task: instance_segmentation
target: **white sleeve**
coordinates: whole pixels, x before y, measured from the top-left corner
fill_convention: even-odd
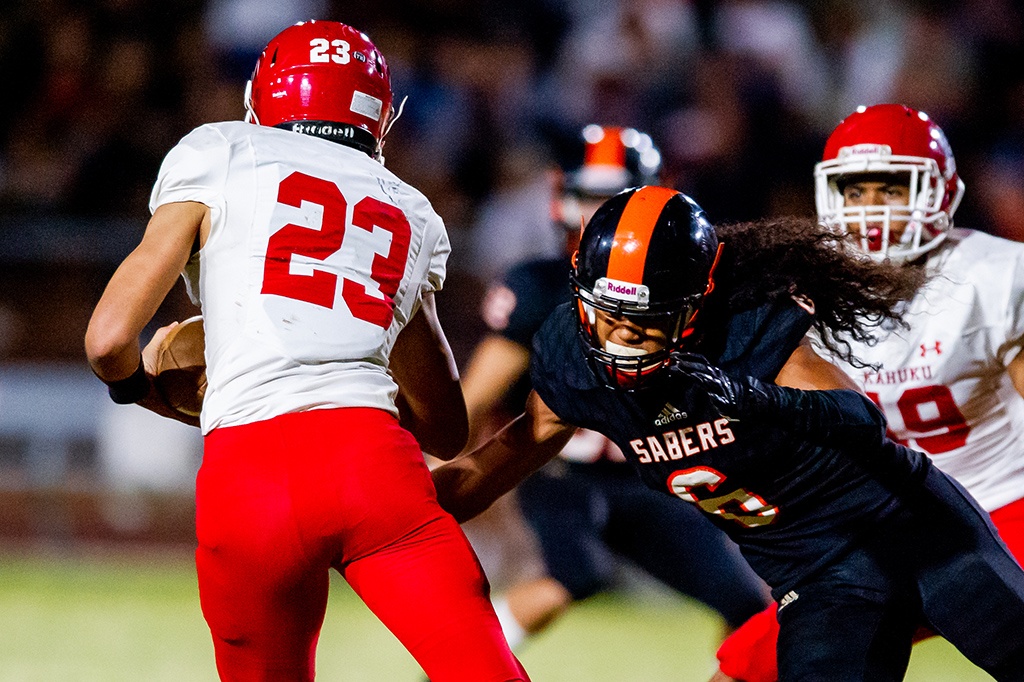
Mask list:
[[[1007,362],[1015,356],[1024,343],[1024,249],[1018,249],[1012,264],[1013,268],[1006,305],[1005,322],[1004,326],[1005,342],[1003,347],[999,349],[999,353]]]
[[[438,223],[437,238],[431,254],[424,288],[424,292],[431,291],[438,291],[442,289],[446,274],[446,264],[451,251],[451,245],[442,221],[440,217],[435,215],[434,217]]]
[[[162,204],[186,201],[196,201],[214,208],[222,208],[225,183],[228,171],[230,148],[227,139],[213,126],[205,125],[197,128],[184,137],[164,158],[150,198],[149,208],[152,214]]]

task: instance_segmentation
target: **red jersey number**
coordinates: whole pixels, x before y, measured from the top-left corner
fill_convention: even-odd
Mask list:
[[[311,274],[291,273],[292,256],[300,255],[322,262],[341,248],[346,229],[347,201],[335,183],[294,171],[279,184],[278,203],[299,208],[303,201],[320,205],[323,210],[321,230],[317,230],[288,223],[270,236],[265,262],[262,293],[281,296],[328,308],[334,308],[338,278],[336,274],[314,268]],[[370,295],[365,284],[342,278],[342,298],[354,317],[387,328],[393,319],[394,299],[404,272],[409,248],[411,230],[407,219],[400,209],[371,197],[366,197],[354,206],[352,226],[372,232],[376,226],[390,233],[392,238],[387,254],[374,253],[370,276],[383,297]]]
[[[933,385],[906,389],[898,399],[896,405],[907,431],[911,434],[924,434],[931,433],[935,435],[912,436],[918,448],[932,455],[948,452],[965,446],[970,430],[965,418],[957,406],[949,388],[943,385]],[[881,407],[880,394],[868,392],[867,396]],[[897,439],[890,431],[890,437],[906,446],[907,440]],[[922,409],[925,405],[930,413],[926,416],[922,414]],[[933,433],[942,429],[941,433]]]

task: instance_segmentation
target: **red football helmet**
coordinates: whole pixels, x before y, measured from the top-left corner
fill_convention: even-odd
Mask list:
[[[331,21],[301,22],[286,29],[271,40],[258,60],[246,90],[246,121],[318,135],[359,149],[378,159],[393,114],[390,75],[384,57],[365,34],[345,24]]]
[[[855,236],[861,248],[872,257],[900,262],[916,259],[942,242],[951,228],[953,215],[963,195],[964,185],[958,176],[952,151],[944,133],[926,114],[902,105],[880,104],[868,107],[860,107],[840,123],[827,141],[822,161],[815,166],[816,206],[819,220]],[[907,206],[845,206],[842,188],[859,174],[880,174],[898,174],[909,179],[909,200]],[[907,228],[890,243],[891,227],[894,222],[905,222]]]

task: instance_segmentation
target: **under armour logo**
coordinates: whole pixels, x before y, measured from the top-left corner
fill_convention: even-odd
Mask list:
[[[920,344],[920,357],[926,357],[929,352],[933,352],[937,355],[940,355],[942,353],[940,341],[936,341],[933,346],[928,346],[925,344]]]

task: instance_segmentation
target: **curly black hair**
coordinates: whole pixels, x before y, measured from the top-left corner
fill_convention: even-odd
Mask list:
[[[834,231],[810,218],[785,217],[715,226],[723,246],[720,264],[716,271],[716,287],[711,296],[729,312],[748,309],[785,297],[797,296],[809,299],[815,308],[814,327],[827,350],[858,368],[866,366],[852,355],[850,341],[872,344],[878,327],[908,327],[902,317],[905,305],[924,284],[927,278],[923,265],[898,265],[869,259],[850,242],[839,237]]]

